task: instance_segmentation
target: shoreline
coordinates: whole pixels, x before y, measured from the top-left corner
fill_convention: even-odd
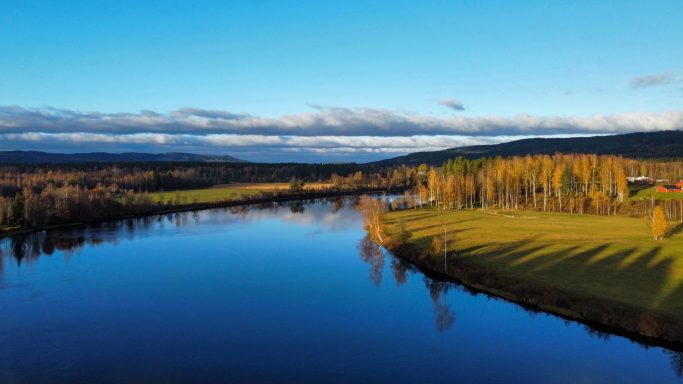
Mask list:
[[[683,351],[683,324],[678,320],[636,307],[602,298],[587,297],[564,291],[560,289],[489,271],[482,267],[473,264],[451,255],[448,261],[448,272],[444,268],[443,263],[427,255],[419,248],[411,244],[397,248],[387,248],[392,254],[416,267],[425,275],[435,279],[457,283],[467,289],[516,304],[528,310],[540,311],[585,325],[598,330],[625,337],[642,344],[650,346],[658,346]],[[395,188],[369,188],[350,190],[316,191],[294,194],[202,203],[194,203],[164,208],[133,215],[123,215],[104,219],[58,224],[27,229],[20,229],[0,232],[0,238],[15,236],[50,230],[77,227],[113,221],[131,219],[182,212],[187,212],[247,205],[332,197],[351,196],[372,193],[399,193],[405,191],[403,187]]]
[[[124,215],[92,220],[49,225],[38,227],[23,229],[0,230],[0,239],[2,238],[50,230],[82,226],[121,220],[140,218],[158,215],[163,215],[172,213],[196,211],[245,205],[292,201],[299,200],[343,196],[351,196],[372,193],[399,193],[404,191],[406,187],[392,187],[390,188],[367,188],[351,190],[340,190],[316,191],[292,194],[284,194],[265,197],[251,198],[236,200],[228,200],[203,203],[193,203],[169,207],[157,210],[152,210],[137,214],[130,215]]]
[[[444,268],[443,263],[425,255],[414,244],[393,249],[387,248],[395,256],[413,265],[428,277],[456,283],[467,289],[516,304],[528,310],[540,311],[585,325],[601,331],[625,337],[633,341],[649,346],[654,346],[683,351],[683,324],[678,320],[633,306],[601,298],[585,297],[555,288],[517,278],[494,273],[455,257],[451,255],[448,261],[448,272]]]

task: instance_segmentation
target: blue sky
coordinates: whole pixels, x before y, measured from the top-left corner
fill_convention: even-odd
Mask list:
[[[67,1],[61,2],[24,0],[4,2],[0,18],[0,148],[73,152],[87,150],[185,151],[234,154],[255,161],[365,161],[414,151],[500,141],[529,136],[594,134],[683,128],[683,1],[420,1]]]

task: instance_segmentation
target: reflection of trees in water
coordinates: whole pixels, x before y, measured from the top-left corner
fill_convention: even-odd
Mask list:
[[[354,197],[336,197],[312,199],[307,199],[291,201],[269,202],[265,202],[257,204],[232,206],[225,208],[218,208],[214,211],[227,211],[234,215],[246,217],[251,211],[266,211],[273,214],[277,214],[282,209],[287,209],[292,213],[300,214],[306,212],[306,206],[313,204],[318,204],[322,206],[331,205],[330,213],[335,214],[344,208],[350,202],[354,202]]]
[[[296,201],[298,202],[293,202],[289,204],[289,208],[291,212],[291,213],[298,214],[302,214],[305,212],[305,208],[303,203],[300,201]]]
[[[369,277],[372,282],[377,286],[379,286],[381,282],[384,265],[384,255],[379,246],[371,241],[367,235],[361,241],[358,247],[361,259],[364,262],[371,266]]]
[[[398,288],[406,283],[409,269],[409,265],[403,261],[393,256],[390,261],[390,266]]]
[[[664,350],[665,354],[669,357],[671,364],[672,368],[676,374],[679,378],[683,378],[683,352],[674,351],[670,350]]]
[[[174,222],[176,227],[183,227],[187,225],[188,221],[188,214],[184,213],[176,213],[174,216]]]
[[[435,324],[438,331],[443,332],[452,326],[455,322],[455,315],[447,302],[446,297],[448,290],[453,286],[452,283],[442,281],[438,281],[425,277],[424,280],[433,302],[434,306],[433,310],[435,317]]]
[[[590,326],[585,324],[584,328],[587,334],[592,337],[602,340],[609,340],[611,334]]]
[[[186,226],[190,223],[200,223],[202,215],[200,211],[187,211],[120,220],[100,223],[78,228],[66,228],[37,232],[0,239],[0,274],[3,270],[2,265],[4,257],[14,258],[18,264],[25,263],[30,263],[43,255],[51,255],[57,251],[61,251],[68,259],[73,252],[78,252],[85,246],[95,246],[107,243],[115,243],[122,238],[127,238],[131,239],[152,229],[152,227],[161,228],[167,223],[179,228]],[[339,210],[343,208],[347,199],[343,197],[335,197],[327,199],[312,199],[293,202],[270,202],[252,205],[244,205],[212,210],[214,212],[227,212],[235,216],[246,217],[249,212],[256,211],[264,211],[277,214],[279,210],[284,208],[296,213],[304,213],[306,203],[332,204],[331,212],[336,214]]]
[[[78,251],[84,244],[97,245],[102,243],[106,240],[95,237],[75,236],[68,234],[54,234],[47,232],[39,232],[26,235],[14,236],[0,243],[1,250],[0,255],[14,258],[18,264],[27,263],[29,264],[36,260],[42,255],[51,255],[56,251],[62,251],[68,258],[74,251]]]
[[[450,306],[447,302],[446,297],[448,290],[455,286],[451,283],[442,281],[437,281],[424,276],[424,282],[433,303],[433,311],[435,318],[435,324],[438,331],[443,332],[452,326],[455,322],[455,315]],[[358,246],[360,257],[362,261],[370,265],[369,279],[377,286],[381,284],[383,270],[385,263],[385,252],[367,236],[361,240]],[[390,267],[398,288],[407,282],[409,272],[416,270],[410,264],[388,253],[390,260]]]
[[[361,241],[358,247],[361,260],[370,265],[369,279],[377,286],[381,283],[385,261],[385,253],[382,248],[373,242],[366,236]],[[390,258],[390,267],[397,286],[399,287],[403,285],[407,282],[408,272],[413,269],[408,263],[391,255]]]
[[[96,246],[108,243],[117,243],[119,238],[127,236],[132,238],[135,234],[148,229],[155,223],[170,222],[180,226],[185,225],[190,214],[186,213],[180,213],[114,221],[91,225],[84,228],[64,229],[36,232],[24,235],[18,235],[0,240],[0,256],[15,258],[18,264],[33,262],[43,255],[49,256],[60,250],[67,259],[75,252],[79,253],[84,246]]]
[[[333,199],[332,204],[332,213],[335,214],[339,211],[344,208],[344,200],[346,200],[342,197],[337,197]]]

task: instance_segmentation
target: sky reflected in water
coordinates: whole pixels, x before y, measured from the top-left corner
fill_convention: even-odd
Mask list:
[[[683,354],[656,347],[645,347],[622,337],[606,334],[547,314],[532,313],[516,305],[471,292],[455,284],[431,280],[406,263],[365,241],[361,220],[353,208],[354,199],[331,199],[312,202],[289,203],[175,214],[108,223],[97,226],[37,233],[21,237],[0,239],[0,381],[12,383],[49,382],[322,382],[354,382],[605,383],[682,382]]]

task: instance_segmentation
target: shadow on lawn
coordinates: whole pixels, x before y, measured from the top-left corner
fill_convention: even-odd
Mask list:
[[[621,248],[612,243],[587,246],[572,244],[560,249],[549,250],[550,246],[537,237],[531,237],[524,240],[507,243],[494,243],[461,249],[456,252],[469,261],[503,274],[540,280],[544,283],[562,289],[579,292],[586,295],[603,296],[625,304],[634,303],[643,307],[674,315],[683,315],[683,287],[681,279],[670,276],[674,260],[673,256],[661,256],[662,249],[661,245],[653,245],[647,248],[641,247]]]
[[[683,223],[680,223],[676,225],[672,227],[671,227],[667,233],[667,237],[673,236],[683,232]]]
[[[570,317],[655,339],[675,341],[676,345],[683,343],[683,277],[675,271],[679,266],[677,258],[669,249],[664,254],[661,242],[627,244],[618,240],[603,243],[575,242],[557,243],[541,235],[531,236],[515,241],[495,241],[458,248],[457,233],[452,233],[449,249],[455,250],[449,255],[447,273],[442,256],[430,255],[432,236],[421,236],[410,241],[408,246],[392,251],[437,274],[444,274],[477,288],[498,293],[507,298],[533,308],[541,308]],[[421,232],[441,225],[415,229]]]

